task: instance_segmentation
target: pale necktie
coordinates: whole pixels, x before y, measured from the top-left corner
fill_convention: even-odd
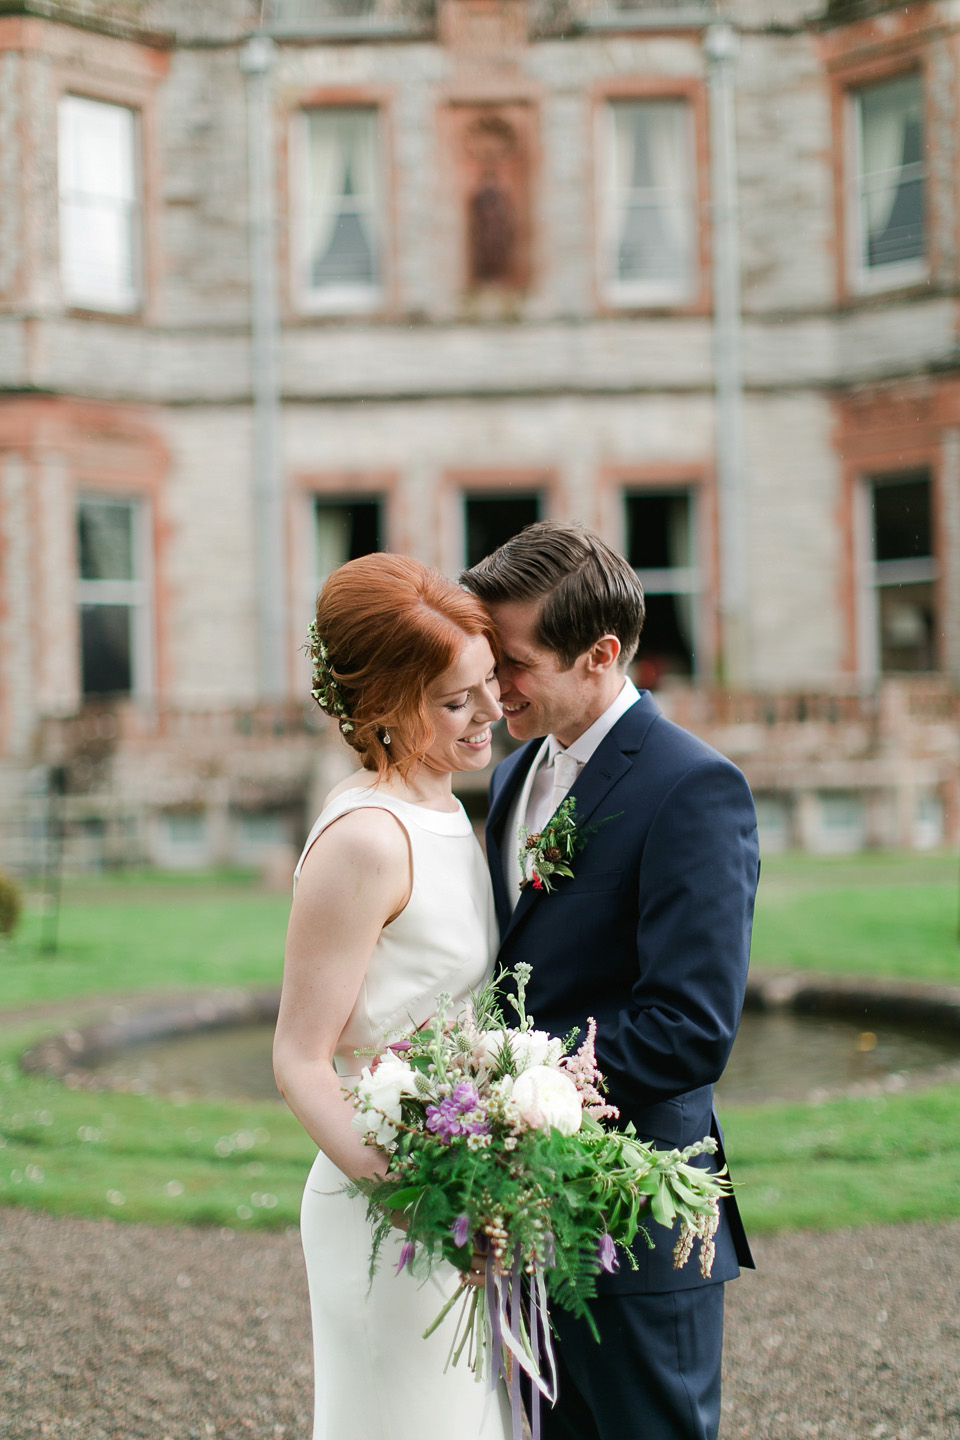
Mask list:
[[[554,758],[554,781],[551,802],[552,807],[551,814],[560,806],[579,775],[582,764],[565,752],[557,752]]]
[[[582,767],[576,759],[563,751],[557,751],[552,761],[553,775],[552,791],[546,801],[528,811],[527,828],[529,833],[540,832],[563,801],[577,778]]]

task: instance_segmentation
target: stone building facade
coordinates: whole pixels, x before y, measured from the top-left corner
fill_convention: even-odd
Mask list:
[[[412,552],[452,575],[532,518],[582,518],[629,554],[647,586],[650,619],[637,671],[670,713],[735,757],[752,780],[769,846],[937,845],[960,838],[960,131],[960,9],[955,0],[731,0],[721,8],[705,0],[227,0],[0,0],[0,805],[0,862],[33,865],[51,816],[63,818],[75,862],[247,860],[297,840],[340,756],[301,701],[308,677],[300,647],[318,583],[338,561],[376,546]]]

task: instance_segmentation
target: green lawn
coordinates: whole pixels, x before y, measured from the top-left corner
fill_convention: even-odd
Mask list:
[[[774,857],[764,862],[756,916],[753,947],[753,966],[894,977],[952,983],[960,977],[960,942],[958,938],[958,907],[960,892],[957,858],[949,856],[878,854],[859,857]]]
[[[57,955],[39,954],[43,917],[32,910],[15,942],[0,950],[0,1204],[21,1204],[58,1213],[253,1228],[294,1224],[313,1146],[281,1105],[190,1101],[69,1089],[49,1079],[21,1074],[15,1059],[50,1023],[30,1016],[1,1018],[3,1013],[40,1003],[112,993],[279,983],[288,899],[259,892],[247,875],[183,878],[137,876],[72,882],[65,888]],[[942,1085],[933,1089],[811,1105],[776,1103],[724,1108],[729,1157],[745,1218],[753,1232],[960,1216],[960,1087]],[[757,916],[754,967],[897,976],[942,983],[960,975],[957,935],[957,865],[954,857],[877,856],[825,860],[778,856],[765,863]]]
[[[725,1108],[723,1115],[727,1153],[745,1223],[752,1233],[804,1228],[827,1229],[901,1221],[933,1220],[960,1217],[960,1087],[944,1085],[921,1091],[857,1099],[839,1099],[816,1105],[771,1103],[764,1105]]]
[[[73,880],[65,884],[57,931],[56,953],[44,954],[41,946],[51,933],[51,920],[33,903],[13,941],[0,949],[0,1012],[32,1003],[113,992],[276,985],[281,981],[285,928],[290,906],[289,896],[262,893],[249,876],[242,873],[211,877],[143,877]]]
[[[179,1104],[161,1097],[71,1090],[47,1078],[21,1075],[14,1059],[36,1030],[6,1029],[0,1037],[0,1204],[18,1204],[55,1213],[167,1223],[231,1225],[243,1229],[296,1224],[301,1191],[315,1148],[282,1104],[198,1103]]]

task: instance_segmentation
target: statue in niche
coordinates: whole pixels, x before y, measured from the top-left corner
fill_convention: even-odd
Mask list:
[[[476,179],[467,197],[467,233],[469,282],[473,286],[517,284],[519,226],[515,202],[510,192],[507,170],[516,157],[518,145],[514,129],[499,115],[487,115],[477,119],[468,128],[464,144]]]

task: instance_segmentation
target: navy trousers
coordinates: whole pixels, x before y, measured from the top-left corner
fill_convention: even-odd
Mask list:
[[[555,1407],[541,1403],[542,1440],[717,1440],[720,1419],[724,1284],[720,1283],[659,1294],[626,1294],[601,1297],[590,1303],[601,1336],[598,1346],[586,1324],[556,1307],[552,1310],[558,1365],[559,1391]]]

